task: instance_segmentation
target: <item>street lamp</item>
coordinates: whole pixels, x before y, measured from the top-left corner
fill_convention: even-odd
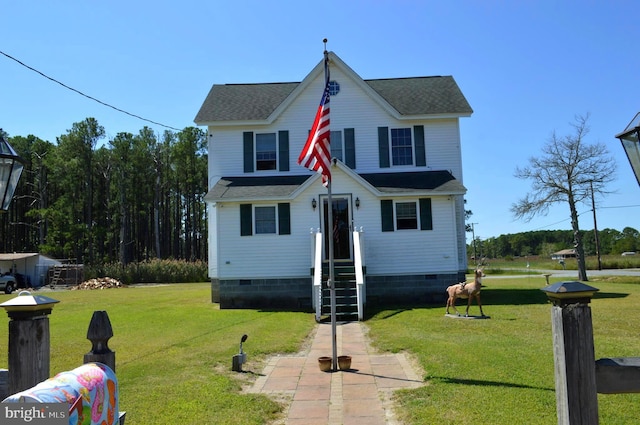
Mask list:
[[[24,167],[24,161],[17,155],[15,151],[2,135],[0,130],[0,211],[7,211],[13,196]]]
[[[619,139],[621,142],[639,185],[640,185],[640,145],[639,141],[640,137],[640,112],[638,112],[628,126],[626,127],[624,131],[614,136]]]

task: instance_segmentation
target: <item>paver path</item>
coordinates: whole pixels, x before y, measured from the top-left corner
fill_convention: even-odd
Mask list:
[[[360,322],[339,323],[336,328],[336,342],[338,355],[348,355],[352,357],[351,369],[346,371],[322,372],[319,368],[317,357],[325,356],[332,357],[331,324],[321,324],[317,325],[313,342],[305,353],[294,356],[278,356],[270,359],[262,374],[255,382],[249,392],[270,394],[290,401],[284,425],[393,425],[398,423],[394,417],[390,396],[393,390],[401,388],[415,388],[421,386],[423,382],[417,371],[412,368],[405,354],[375,354],[365,338],[365,325]]]

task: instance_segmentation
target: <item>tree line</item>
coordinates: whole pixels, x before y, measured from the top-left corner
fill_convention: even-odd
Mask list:
[[[502,235],[482,240],[478,238],[466,247],[469,256],[477,255],[478,258],[501,258],[537,255],[545,257],[549,257],[555,252],[565,249],[574,249],[574,230],[542,230]],[[598,230],[598,243],[601,255],[618,255],[624,252],[640,251],[640,231],[630,227],[626,227],[621,231],[607,228],[603,230]],[[582,231],[582,241],[586,255],[596,255],[596,242],[595,231]]]
[[[51,257],[91,265],[119,262],[124,265],[156,258],[171,258],[191,261],[207,259],[207,228],[206,207],[203,199],[207,189],[207,150],[205,132],[195,127],[188,127],[179,132],[165,131],[161,136],[145,125],[137,134],[122,132],[104,143],[105,129],[93,118],[86,118],[58,138],[55,144],[32,135],[10,137],[3,135],[26,164],[9,210],[0,216],[0,252],[40,252]]]

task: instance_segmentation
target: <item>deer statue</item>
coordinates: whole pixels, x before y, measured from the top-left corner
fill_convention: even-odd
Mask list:
[[[459,317],[460,315],[455,305],[455,303],[458,298],[464,299],[468,299],[465,317],[469,317],[469,308],[474,297],[480,309],[481,316],[485,318],[480,299],[480,293],[482,285],[482,279],[485,275],[482,268],[477,268],[475,271],[475,277],[473,282],[462,282],[449,286],[446,290],[448,297],[446,307],[446,314],[449,314],[449,308],[452,307]]]

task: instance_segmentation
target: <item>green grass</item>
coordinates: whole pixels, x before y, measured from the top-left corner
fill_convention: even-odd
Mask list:
[[[127,423],[151,424],[263,424],[281,414],[281,406],[264,395],[241,394],[241,386],[256,375],[231,373],[231,357],[238,352],[240,337],[245,333],[250,336],[244,346],[250,361],[242,368],[248,372],[260,373],[265,356],[277,353],[296,352],[315,324],[313,316],[305,313],[246,310],[219,310],[218,305],[210,303],[210,286],[206,284],[181,284],[173,285],[133,287],[98,291],[69,291],[41,293],[60,301],[54,308],[50,318],[51,348],[51,375],[82,365],[84,355],[91,350],[91,342],[85,338],[93,311],[104,310],[108,312],[114,334],[108,346],[116,352],[116,370],[120,387],[120,409],[127,411]],[[0,347],[8,345],[8,317],[0,328]],[[0,350],[0,367],[7,368],[6,348]],[[0,303],[14,297],[14,295],[0,295]]]
[[[527,257],[487,259],[485,269],[486,274],[514,274],[514,271],[525,275],[529,269],[534,270],[563,270],[562,266],[557,260],[553,260],[548,257],[534,256]],[[606,255],[601,257],[601,265],[603,269],[640,268],[640,255],[628,256],[623,257],[619,255]],[[587,270],[596,270],[598,266],[597,256],[589,256],[585,258]],[[565,268],[568,270],[577,270],[577,262],[575,258],[565,259]],[[470,260],[469,267],[475,267],[474,262]]]
[[[417,308],[402,308],[379,311],[367,322],[374,344],[381,350],[394,352],[407,351],[414,354],[423,369],[426,385],[418,389],[399,391],[396,396],[400,414],[407,424],[437,423],[442,424],[557,424],[550,312],[551,308],[540,289],[546,285],[543,278],[491,279],[490,274],[483,281],[487,286],[482,293],[484,312],[492,318],[484,321],[444,318],[444,306]],[[588,283],[600,289],[591,304],[593,318],[595,353],[596,359],[606,357],[632,357],[640,355],[637,331],[640,325],[640,278],[618,278],[593,280]],[[617,395],[598,395],[600,422],[608,424],[635,424],[640,416],[640,398],[632,394]],[[478,314],[478,307],[473,303],[470,314]]]
[[[282,415],[282,406],[266,396],[243,394],[241,388],[261,372],[266,357],[272,354],[298,352],[315,324],[313,314],[249,310],[222,310],[210,302],[209,284],[180,284],[91,291],[69,291],[42,293],[58,300],[51,316],[51,374],[77,367],[92,346],[85,336],[92,313],[97,310],[108,311],[115,335],[108,344],[116,353],[121,409],[127,411],[127,422],[142,424],[266,424]],[[444,317],[444,305],[394,308],[373,312],[367,322],[374,345],[383,351],[412,353],[424,371],[425,384],[422,388],[401,391],[394,397],[405,424],[557,424],[550,312],[551,308],[540,288],[547,285],[541,276],[497,279],[488,274],[482,296],[488,320],[459,320]],[[589,284],[601,289],[591,303],[596,358],[640,356],[637,331],[640,327],[640,278],[616,277],[589,280]],[[633,394],[599,395],[600,424],[635,424],[640,416],[640,397]],[[250,357],[244,375],[231,372],[231,358],[238,350],[239,339],[244,332],[250,336],[244,347]],[[0,347],[7,346],[8,317],[0,326]],[[0,348],[0,367],[7,367],[6,350]],[[16,296],[1,294],[0,303]],[[474,303],[471,314],[479,313]]]

